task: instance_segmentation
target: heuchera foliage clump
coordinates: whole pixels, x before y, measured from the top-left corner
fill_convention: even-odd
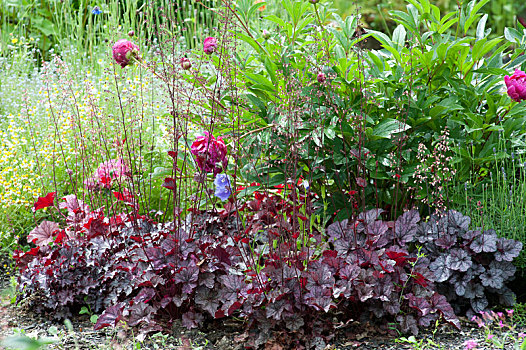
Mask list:
[[[301,232],[298,220],[282,213],[310,211],[311,195],[298,195],[295,207],[291,197],[254,192],[255,198],[243,204],[230,199],[221,210],[214,212],[193,210],[179,228],[172,223],[160,224],[144,217],[121,214],[106,218],[101,210],[92,210],[73,195],[63,197],[61,207],[67,217],[65,228],[52,221],[45,221],[27,238],[37,246],[28,252],[16,252],[15,259],[20,270],[19,301],[25,299],[38,311],[53,312],[57,318],[67,317],[86,301],[95,312],[103,312],[95,327],[117,326],[121,320],[139,328],[141,335],[168,328],[178,319],[188,328],[199,327],[204,321],[229,316],[246,317],[252,346],[256,347],[269,341],[273,330],[288,334],[294,346],[325,342],[333,335],[333,317],[345,322],[350,319],[368,321],[375,319],[397,324],[401,331],[413,333],[441,318],[457,327],[459,323],[447,298],[435,290],[435,281],[444,282],[434,270],[428,268],[429,260],[410,247],[427,223],[419,223],[420,218],[417,211],[406,212],[393,223],[380,220],[381,210],[377,209],[365,212],[354,218],[332,223],[325,232]],[[494,261],[477,263],[489,267],[478,275],[481,281],[487,281],[483,274],[493,274],[496,267],[506,262],[518,253],[507,248],[510,242],[495,240]],[[470,241],[470,249],[484,253],[491,248],[475,243],[478,236],[474,234]],[[456,259],[452,268],[466,271],[465,266]],[[239,216],[239,211],[245,215],[244,231]],[[431,254],[427,245],[425,254]]]
[[[482,230],[481,228],[470,229],[471,218],[451,209],[443,216],[433,215],[427,222],[420,224],[414,239],[416,243],[422,246],[422,251],[425,255],[437,283],[437,291],[446,296],[458,314],[466,313],[470,316],[486,309],[490,304],[489,298],[493,298],[501,304],[507,306],[513,305],[515,297],[514,293],[506,286],[507,282],[513,280],[516,269],[512,262],[514,258],[518,256],[522,248],[522,242],[498,237],[493,229]]]

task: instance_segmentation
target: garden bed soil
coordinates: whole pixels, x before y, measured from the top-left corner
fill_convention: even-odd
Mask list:
[[[4,277],[1,284],[2,288],[0,310],[0,339],[4,340],[14,336],[22,334],[35,339],[47,338],[56,341],[47,347],[50,349],[137,349],[138,340],[134,338],[132,330],[123,328],[94,331],[88,315],[78,315],[71,320],[72,327],[68,329],[63,323],[57,323],[41,315],[33,313],[22,306],[11,305],[12,290],[9,289],[9,279]],[[178,349],[185,350],[196,349],[239,350],[244,349],[246,338],[243,332],[243,322],[230,319],[217,321],[208,325],[205,329],[189,331],[179,325],[175,326],[172,335],[154,334],[141,343],[140,349]],[[407,343],[396,342],[395,337],[380,333],[377,327],[360,325],[355,323],[339,329],[332,341],[324,349],[331,350],[358,349],[368,350],[377,349],[393,350],[414,349]],[[424,349],[464,349],[464,342],[469,339],[477,339],[481,344],[485,333],[475,327],[464,318],[462,331],[455,330],[448,326],[439,326],[434,336],[435,345]],[[279,337],[273,342],[266,345],[265,350],[281,350],[292,348],[280,342]],[[424,339],[424,343],[433,338],[432,331],[425,331],[417,339]],[[483,346],[476,349],[493,349],[489,346]],[[8,349],[4,345],[0,349]]]

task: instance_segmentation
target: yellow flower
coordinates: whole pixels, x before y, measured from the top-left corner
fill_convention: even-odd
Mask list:
[[[12,38],[11,40],[12,44],[16,44],[18,41],[18,39],[16,38]]]

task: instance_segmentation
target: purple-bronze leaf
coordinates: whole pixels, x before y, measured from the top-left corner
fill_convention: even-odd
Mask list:
[[[435,240],[435,244],[439,247],[446,250],[452,248],[450,247],[454,246],[457,241],[457,240],[456,236],[445,233],[439,236],[438,239]]]
[[[404,333],[411,333],[414,335],[418,335],[418,326],[415,318],[411,315],[398,315],[396,319],[399,323],[401,331]]]
[[[266,314],[267,318],[271,318],[277,320],[281,320],[282,317],[284,313],[288,315],[292,311],[292,307],[289,302],[284,299],[280,299],[270,303],[266,305]]]
[[[435,292],[431,298],[430,303],[431,301],[431,308],[439,311],[446,321],[447,322],[454,326],[458,329],[460,329],[460,323],[453,310],[453,309],[444,296],[439,294]]]
[[[418,211],[413,209],[404,213],[396,220],[394,228],[394,232],[395,236],[400,244],[404,244],[408,242],[412,241],[417,231],[417,224],[420,218]]]
[[[465,250],[459,249],[451,249],[446,259],[446,264],[453,270],[464,272],[470,268],[472,264],[471,258]]]
[[[197,290],[194,301],[198,305],[204,310],[209,312],[214,317],[219,307],[219,301],[217,292],[211,290],[205,287],[199,287]]]
[[[346,219],[341,221],[330,224],[327,228],[327,233],[330,238],[334,241],[336,241],[339,239],[348,235],[348,220]]]
[[[445,282],[451,275],[451,270],[448,265],[446,256],[442,255],[441,255],[434,261],[429,265],[429,269],[433,272],[436,280],[436,282]]]
[[[95,330],[99,330],[106,327],[115,327],[122,318],[122,314],[124,306],[124,303],[118,303],[118,304],[108,307],[98,318],[96,323],[94,327]]]
[[[469,226],[471,222],[471,218],[469,216],[465,216],[458,212],[454,210],[449,210],[447,215],[448,217],[448,221],[450,226],[456,226],[461,229],[465,231],[469,229]]]
[[[136,326],[141,323],[145,323],[147,324],[152,322],[152,318],[155,316],[156,310],[151,306],[145,303],[138,303],[126,309],[129,311],[128,321],[129,320],[128,324],[131,326]]]
[[[519,255],[523,245],[522,242],[511,239],[499,238],[497,241],[496,247],[497,251],[495,253],[495,260],[500,261],[506,261],[510,262]]]
[[[497,237],[494,230],[487,230],[482,234],[476,237],[471,243],[470,248],[476,253],[486,252],[488,253],[496,251],[496,247]]]
[[[487,308],[489,304],[487,299],[483,295],[483,297],[472,299],[470,302],[471,306],[476,313],[479,313]]]
[[[186,327],[188,329],[199,328],[204,319],[201,313],[196,312],[192,311],[188,311],[182,315],[182,325]]]

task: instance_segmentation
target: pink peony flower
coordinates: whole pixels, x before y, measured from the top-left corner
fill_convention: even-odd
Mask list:
[[[216,51],[217,47],[217,39],[213,37],[207,37],[204,41],[203,45],[203,49],[206,54],[210,55]]]
[[[516,69],[514,73],[511,77],[506,75],[504,78],[504,81],[507,87],[507,93],[514,101],[519,102],[526,99],[526,73],[518,69]]]
[[[120,64],[122,68],[123,68],[133,62],[133,60],[138,58],[139,51],[139,47],[130,41],[125,39],[121,39],[116,42],[113,47],[113,57],[116,63]]]
[[[94,173],[92,178],[85,180],[84,184],[88,189],[93,190],[100,189],[104,188],[109,189],[116,183],[120,183],[125,180],[129,177],[131,173],[129,168],[124,162],[123,158],[118,158],[101,163]]]
[[[216,139],[212,135],[205,131],[205,136],[198,136],[191,146],[191,152],[195,157],[200,170],[205,173],[213,172],[216,175],[224,170],[227,165],[227,161],[226,157],[227,153],[227,148],[221,136]]]

